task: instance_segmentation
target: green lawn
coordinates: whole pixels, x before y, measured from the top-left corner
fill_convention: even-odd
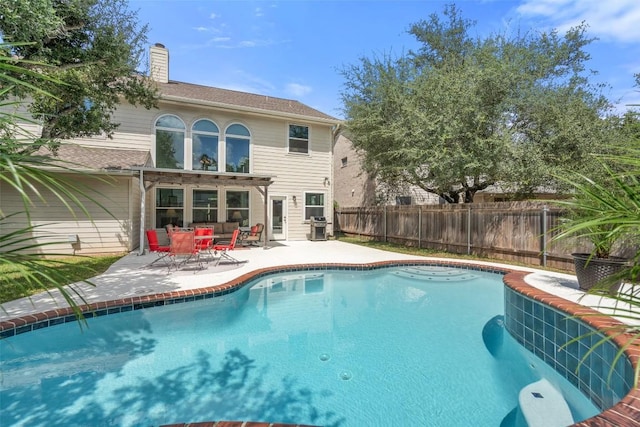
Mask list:
[[[65,275],[68,280],[67,284],[89,279],[104,272],[115,262],[124,255],[93,256],[85,256],[45,259],[36,262],[44,266],[55,267],[57,272]],[[18,271],[5,265],[0,265],[0,304],[16,299],[33,295],[48,289],[54,288],[54,286],[43,287],[42,285],[31,283]]]
[[[453,259],[476,260],[506,264],[515,266],[528,267],[544,270],[566,273],[568,271],[553,268],[545,267],[538,265],[529,265],[508,260],[496,259],[474,255],[457,254],[440,251],[432,249],[419,248],[407,246],[386,242],[375,241],[367,239],[355,237],[347,237],[343,235],[338,235],[335,239],[343,242],[356,244],[367,247],[392,252],[419,256],[447,258]]]

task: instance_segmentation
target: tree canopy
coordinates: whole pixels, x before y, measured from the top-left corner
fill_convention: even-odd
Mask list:
[[[7,0],[0,3],[0,37],[3,41],[4,54],[21,59],[26,71],[32,61],[39,72],[65,84],[56,84],[46,80],[34,81],[33,75],[19,70],[7,70],[8,76],[22,81],[23,85],[16,85],[10,94],[19,98],[30,98],[29,111],[42,125],[41,139],[31,146],[35,150],[44,143],[54,148],[60,139],[104,134],[110,137],[118,125],[111,117],[122,97],[134,105],[141,105],[148,109],[156,105],[156,93],[151,81],[140,77],[139,69],[147,44],[147,26],[138,24],[137,12],[130,11],[126,0]]]
[[[591,85],[586,67],[589,56],[585,49],[593,40],[586,36],[586,25],[581,25],[561,35],[557,31],[491,35],[484,38],[473,38],[470,34],[475,23],[463,18],[455,5],[447,5],[441,15],[435,14],[410,26],[409,31],[421,44],[420,48],[396,58],[387,55],[371,58],[361,58],[359,63],[345,67],[342,71],[345,81],[342,97],[348,132],[355,148],[363,154],[363,168],[389,187],[415,185],[450,202],[472,202],[476,192],[496,184],[517,197],[528,195],[538,188],[559,188],[561,184],[552,178],[562,167],[583,170],[589,166],[589,153],[610,149],[613,132],[607,116],[611,109],[610,103],[602,94],[602,87]]]

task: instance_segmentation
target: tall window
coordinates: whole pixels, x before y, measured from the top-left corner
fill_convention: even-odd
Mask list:
[[[289,125],[289,138],[288,142],[289,148],[289,152],[304,153],[309,153],[309,129],[307,126],[295,125]]]
[[[242,226],[249,226],[249,191],[226,191],[226,222],[238,222]]]
[[[325,212],[324,201],[325,196],[324,193],[305,193],[305,204],[304,208],[305,220],[310,220],[311,216],[317,217],[321,217],[325,216]]]
[[[160,168],[177,169],[184,169],[184,151],[185,125],[178,117],[170,115],[165,115],[157,119],[155,126],[156,138],[156,167]]]
[[[250,134],[247,128],[239,124],[234,124],[228,127],[225,134],[226,152],[226,171],[229,172],[250,173],[249,155],[250,149]]]
[[[193,222],[218,222],[218,190],[193,190]]]
[[[192,154],[193,158],[192,165],[192,170],[203,170],[218,171],[218,149],[219,129],[212,121],[203,119],[194,123],[192,130]]]
[[[183,190],[176,188],[156,188],[156,195],[155,211],[156,217],[156,227],[161,228],[168,224],[172,224],[178,226],[183,226],[184,216],[184,205]]]

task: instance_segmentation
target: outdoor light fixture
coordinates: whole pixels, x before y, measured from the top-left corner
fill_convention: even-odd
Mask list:
[[[297,199],[296,200],[296,195],[293,195],[292,200],[293,198],[294,205],[296,203]]]

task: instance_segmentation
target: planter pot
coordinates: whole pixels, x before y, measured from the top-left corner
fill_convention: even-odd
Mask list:
[[[618,257],[600,258],[591,257],[590,253],[572,253],[574,259],[575,271],[580,289],[587,291],[595,286],[603,280],[611,276],[620,272],[627,264],[627,259]],[[622,281],[620,280],[610,286],[609,291],[613,293],[617,292],[620,286]]]

